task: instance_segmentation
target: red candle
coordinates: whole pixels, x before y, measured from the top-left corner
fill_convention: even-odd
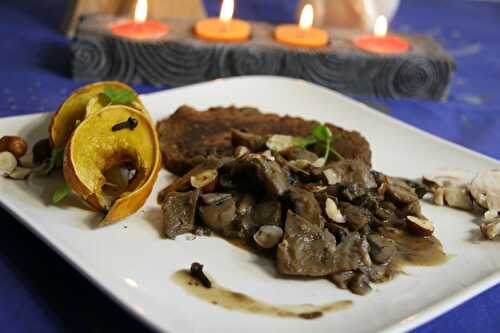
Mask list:
[[[384,16],[379,16],[375,24],[374,35],[363,35],[354,39],[354,44],[359,48],[370,53],[385,54],[397,54],[407,52],[411,47],[410,43],[406,40],[400,37],[392,35],[387,35],[387,21]]]
[[[116,35],[133,39],[145,40],[150,39],[157,39],[167,34],[169,30],[169,26],[158,21],[146,20],[147,16],[147,0],[138,0],[135,11],[134,21],[129,21],[117,23],[112,25],[111,28],[112,33]]]

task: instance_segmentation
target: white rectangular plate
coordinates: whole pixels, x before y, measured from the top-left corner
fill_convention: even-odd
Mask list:
[[[326,280],[305,281],[278,278],[271,264],[220,239],[204,237],[189,241],[183,235],[174,241],[161,238],[159,232],[161,226],[160,211],[155,202],[157,192],[172,179],[163,170],[153,193],[141,211],[121,223],[101,229],[92,229],[96,214],[84,209],[78,200],[69,200],[60,206],[50,205],[50,195],[57,186],[53,180],[16,181],[0,179],[0,201],[2,205],[104,291],[132,313],[160,331],[179,332],[224,332],[237,330],[241,332],[337,332],[406,331],[440,314],[500,281],[500,243],[479,241],[479,230],[469,213],[423,204],[423,213],[435,222],[437,235],[452,258],[445,265],[434,267],[407,267],[407,273],[388,283],[375,286],[375,290],[367,296],[361,297],[339,289]],[[184,103],[202,109],[212,106],[255,106],[266,112],[293,115],[337,124],[346,128],[360,131],[369,141],[372,147],[374,168],[389,174],[414,178],[439,167],[459,167],[478,171],[500,167],[498,162],[437,138],[391,118],[337,93],[303,81],[269,77],[244,77],[211,82],[144,96],[143,100],[156,121],[166,117]],[[321,304],[344,299],[354,300],[354,305],[350,309],[328,314],[316,320],[284,319],[229,311],[193,298],[169,280],[176,270],[189,267],[192,261],[200,261],[219,283],[229,288],[275,304]],[[29,138],[31,143],[46,136],[48,113],[0,119],[0,135],[16,134]]]

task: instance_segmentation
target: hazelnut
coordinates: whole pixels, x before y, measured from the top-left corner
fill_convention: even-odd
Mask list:
[[[22,138],[18,136],[5,136],[0,139],[0,152],[7,151],[11,153],[15,156],[16,160],[20,158],[26,153],[28,146],[25,140]]]
[[[434,230],[434,226],[432,222],[423,218],[421,218],[413,216],[407,216],[407,220],[408,220],[407,224],[408,230],[417,235],[422,236],[429,236],[433,234]]]

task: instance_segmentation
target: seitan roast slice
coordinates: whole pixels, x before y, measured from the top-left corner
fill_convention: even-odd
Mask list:
[[[202,161],[209,155],[220,157],[233,155],[233,149],[231,142],[231,129],[237,129],[262,135],[277,134],[300,136],[309,136],[312,129],[319,122],[306,120],[298,117],[282,116],[274,114],[265,114],[254,108],[248,107],[237,108],[232,106],[224,108],[220,107],[211,108],[206,111],[200,112],[188,106],[181,106],[174,114],[158,123],[157,127],[165,165],[168,170],[178,175],[183,174]],[[368,141],[356,131],[348,131],[331,124],[327,124],[336,138],[333,147],[347,159],[359,159],[371,167],[371,153]]]

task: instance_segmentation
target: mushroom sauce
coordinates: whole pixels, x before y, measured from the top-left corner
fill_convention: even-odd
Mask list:
[[[232,131],[235,153],[235,157],[222,157],[206,156],[200,163],[161,192],[158,201],[162,205],[165,233],[169,238],[201,228],[208,228],[224,238],[245,243],[257,253],[272,258],[280,275],[326,278],[339,287],[362,295],[371,291],[371,284],[389,280],[401,271],[401,265],[435,265],[445,261],[446,257],[439,241],[433,236],[434,226],[422,213],[419,199],[428,192],[427,187],[407,180],[388,176],[372,170],[366,162],[360,159],[345,159],[338,154],[330,154],[330,158],[322,158],[325,148],[318,143],[306,148],[289,145],[292,139],[266,137],[246,132]],[[219,286],[217,291],[191,292],[204,299],[206,294],[225,298],[216,300],[221,306],[230,307],[228,299],[238,299],[242,305],[257,301],[247,297],[220,296],[233,294]],[[295,314],[267,304],[262,311]],[[274,150],[268,149],[270,141]],[[278,139],[285,144],[277,145]]]

